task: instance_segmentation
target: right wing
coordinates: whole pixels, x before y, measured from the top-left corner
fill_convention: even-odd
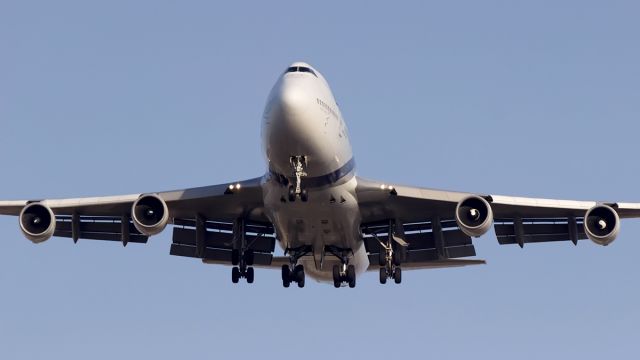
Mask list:
[[[619,219],[640,217],[640,203],[581,201],[532,198],[470,193],[404,186],[358,178],[356,190],[362,218],[364,239],[371,263],[383,262],[382,243],[386,241],[404,253],[403,266],[447,259],[476,256],[470,234],[479,236],[491,227],[486,227],[478,234],[462,231],[456,220],[457,205],[462,201],[474,197],[487,204],[493,214],[493,225],[500,244],[516,244],[522,247],[528,243],[567,241],[577,244],[579,240],[590,238],[598,244],[607,245],[614,240],[619,228]],[[592,208],[598,210],[587,217]],[[586,223],[591,231],[588,236]],[[403,243],[408,246],[397,246]]]

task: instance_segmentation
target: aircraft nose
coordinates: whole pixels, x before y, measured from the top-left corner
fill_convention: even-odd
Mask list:
[[[304,115],[305,109],[308,105],[308,95],[305,91],[303,85],[296,81],[288,81],[283,84],[280,90],[279,99],[282,116],[288,119],[293,119],[300,118]]]

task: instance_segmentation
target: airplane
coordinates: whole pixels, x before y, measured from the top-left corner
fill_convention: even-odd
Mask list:
[[[604,247],[613,242],[619,233],[620,218],[640,218],[640,203],[605,202],[542,199],[447,191],[398,185],[359,177],[355,172],[355,163],[345,122],[327,81],[317,69],[304,62],[294,62],[280,75],[268,96],[261,123],[262,142],[268,170],[260,177],[204,187],[118,196],[44,200],[0,201],[0,214],[18,216],[20,228],[25,237],[34,243],[41,243],[53,237],[113,241],[123,243],[146,243],[149,237],[161,233],[168,225],[172,226],[171,255],[196,258],[207,264],[231,265],[233,284],[244,278],[248,284],[254,282],[256,268],[281,269],[282,285],[304,287],[306,275],[320,282],[332,283],[336,288],[356,286],[356,279],[365,271],[378,271],[381,285],[390,280],[400,285],[403,270],[445,268],[485,264],[485,260],[477,259],[472,239],[484,235],[493,227],[499,243],[523,245],[530,243],[589,240]],[[274,256],[276,242],[282,248],[285,256]]]

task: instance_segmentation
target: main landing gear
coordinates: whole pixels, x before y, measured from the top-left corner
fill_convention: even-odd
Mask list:
[[[347,283],[350,288],[354,288],[356,285],[356,276],[355,269],[354,265],[349,265],[344,264],[340,265],[333,265],[333,280],[335,288],[340,288],[343,283]]]
[[[291,283],[296,282],[299,288],[303,288],[305,285],[305,274],[303,265],[300,264],[296,265],[299,259],[304,256],[310,253],[313,249],[309,246],[303,246],[303,247],[292,249],[286,249],[285,254],[290,254],[290,261],[291,265],[282,265],[282,281],[285,288],[289,287]]]
[[[241,251],[239,250],[232,250],[232,265],[235,265],[232,269],[232,283],[238,283],[240,278],[245,278],[248,284],[254,283],[254,271],[253,264],[254,260],[254,255],[252,250]]]
[[[402,280],[401,264],[400,259],[400,253],[393,250],[393,247],[391,243],[386,243],[381,242],[381,251],[379,255],[379,264],[381,267],[379,273],[379,280],[381,284],[386,284],[387,279],[393,279],[396,284],[400,284]]]
[[[245,223],[244,219],[238,219],[234,224],[233,233],[237,234],[234,240],[234,248],[231,253],[231,261],[233,266],[232,271],[232,281],[235,285],[242,278],[246,279],[247,283],[252,284],[254,281],[254,252],[248,245],[245,236]]]
[[[341,261],[341,265],[334,265],[332,271],[334,287],[339,289],[345,282],[350,288],[354,288],[356,285],[356,275],[355,266],[348,264],[349,260],[349,253],[352,253],[352,250],[348,249],[343,249],[332,246],[327,246],[326,251],[337,257]]]
[[[373,235],[380,245],[379,264],[381,267],[379,271],[379,278],[380,284],[386,284],[388,279],[393,279],[396,284],[400,284],[402,281],[402,272],[401,267],[402,252],[398,249],[394,249],[397,245],[393,237],[394,227],[393,222],[390,222],[388,231],[389,235],[386,241],[383,241],[374,234]]]
[[[307,166],[307,157],[303,155],[296,156],[291,156],[290,161],[296,181],[295,186],[290,185],[288,189],[288,198],[289,202],[294,202],[299,195],[301,201],[305,202],[308,201],[308,194],[307,189],[302,188],[302,178],[308,175],[305,170]]]
[[[305,285],[305,276],[304,269],[303,265],[296,265],[292,271],[290,266],[285,264],[286,265],[282,265],[282,275],[283,287],[288,288],[292,282],[296,282],[299,288],[303,288]]]

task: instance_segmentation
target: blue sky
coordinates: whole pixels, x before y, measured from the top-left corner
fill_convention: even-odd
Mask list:
[[[311,63],[328,78],[350,129],[359,175],[398,183],[486,193],[608,201],[640,201],[639,177],[640,59],[637,1],[582,1],[314,2],[235,2],[223,5],[205,1],[1,1],[0,6],[0,199],[30,199],[135,193],[212,184],[258,176],[266,169],[260,152],[259,121],[268,90],[288,64],[299,59]],[[500,247],[492,232],[475,241],[478,256],[489,262],[483,267],[405,273],[403,286],[378,285],[376,273],[364,275],[353,291],[310,282],[305,289],[282,289],[277,271],[258,271],[254,286],[230,284],[230,268],[203,265],[196,260],[169,256],[170,231],[153,238],[145,246],[53,239],[36,247],[21,236],[15,218],[0,218],[0,358],[23,359],[54,358],[80,359],[208,357],[213,358],[302,356],[313,359],[355,355],[364,358],[404,357],[521,359],[631,357],[640,338],[639,279],[640,221],[624,221],[618,241],[605,249],[589,242]]]

